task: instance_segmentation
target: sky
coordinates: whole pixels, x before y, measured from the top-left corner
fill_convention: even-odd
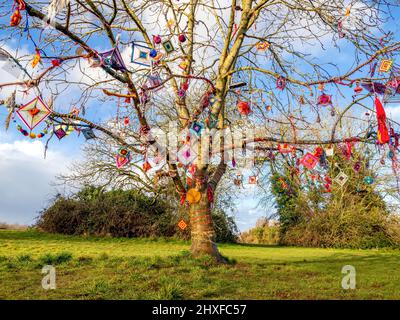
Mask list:
[[[81,148],[85,142],[84,138],[73,133],[68,137],[59,141],[53,138],[49,145],[46,158],[44,158],[44,151],[46,138],[33,140],[24,137],[17,130],[14,123],[11,123],[9,130],[5,131],[4,120],[7,114],[5,108],[0,105],[0,189],[1,193],[0,202],[0,222],[15,223],[27,225],[32,225],[40,210],[46,207],[55,194],[67,192],[66,187],[57,185],[57,174],[68,172],[73,165],[74,161],[83,160]],[[273,204],[267,204],[263,207],[258,207],[257,188],[247,185],[245,191],[237,196],[235,218],[239,229],[243,231],[253,226],[258,218],[274,211]],[[328,61],[332,59],[332,51],[324,51],[316,44],[310,46],[309,51],[322,59]],[[340,53],[335,55],[335,62],[345,64],[351,57],[353,51],[344,45]],[[392,117],[395,121],[400,121],[400,107],[393,105],[386,107],[387,115]],[[97,120],[108,116],[115,116],[115,110],[109,106],[103,110],[101,116],[97,115],[91,120]],[[63,104],[69,107],[69,100],[73,101],[75,93],[64,94]],[[0,70],[0,82],[10,81],[13,77]],[[32,49],[28,43],[20,47],[20,53],[24,50],[30,54]],[[8,44],[11,51],[19,45],[13,38]],[[389,27],[399,34],[399,25],[395,23]],[[2,90],[0,94],[0,99],[6,97],[10,91]],[[70,72],[71,79],[80,76],[78,72]],[[0,36],[4,36],[4,31],[0,31]],[[397,10],[394,15],[400,17]],[[329,48],[329,42],[325,43]],[[30,97],[24,97],[25,101]]]

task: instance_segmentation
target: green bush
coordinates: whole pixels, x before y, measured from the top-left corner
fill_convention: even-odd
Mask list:
[[[99,188],[93,187],[86,187],[71,198],[59,197],[46,209],[39,213],[35,227],[45,232],[72,235],[88,235],[122,237],[176,237],[186,239],[190,239],[190,227],[182,231],[176,225],[183,216],[187,222],[189,217],[177,213],[175,208],[162,199],[146,195],[135,190],[115,190],[104,192]],[[221,210],[215,210],[213,214],[214,223],[217,234],[217,242],[231,242],[235,240],[237,229],[234,221]]]
[[[373,207],[370,209],[363,208],[361,204],[349,204],[340,211],[335,209],[328,210],[314,215],[305,221],[288,228],[281,238],[282,244],[307,246],[312,247],[330,247],[353,248],[370,248],[396,246],[400,246],[400,221],[399,217],[392,215],[383,215],[379,208]]]

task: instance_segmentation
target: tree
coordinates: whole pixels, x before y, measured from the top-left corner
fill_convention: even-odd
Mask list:
[[[114,156],[119,147],[119,176],[130,175],[130,181],[149,192],[161,192],[162,188],[154,182],[155,171],[148,160],[152,152],[164,162],[158,172],[172,180],[182,204],[186,206],[191,218],[192,250],[193,255],[209,254],[223,261],[215,243],[215,233],[210,213],[215,192],[223,176],[235,166],[238,149],[249,152],[253,150],[276,150],[276,144],[289,144],[305,150],[309,146],[335,144],[345,141],[372,142],[361,132],[344,136],[336,133],[337,125],[350,109],[360,108],[377,86],[372,82],[393,80],[393,74],[381,72],[377,78],[367,72],[381,57],[394,57],[400,46],[393,35],[382,28],[394,6],[388,1],[366,1],[241,0],[222,1],[216,0],[161,0],[132,2],[124,0],[52,0],[50,5],[37,1],[14,0],[18,11],[13,14],[11,28],[5,21],[3,39],[20,39],[36,57],[32,62],[19,51],[12,54],[27,75],[24,79],[1,84],[1,88],[12,87],[40,96],[52,109],[47,121],[49,127],[55,126],[52,132],[61,138],[71,128],[81,130],[91,139],[93,133],[107,143],[109,154]],[[323,87],[339,91],[355,84],[361,84],[371,91],[349,100],[337,97],[345,107],[332,109],[339,120],[325,132],[313,125],[315,111],[319,123],[323,122],[319,115],[323,107],[333,103]],[[326,63],[308,51],[315,44],[325,45],[325,40],[339,48],[344,43],[354,49],[352,65],[340,66],[332,60]],[[23,95],[18,92],[15,101],[12,97],[4,101],[11,117],[22,104]],[[113,107],[117,103],[117,120],[97,121],[104,109]],[[185,132],[176,143],[165,144],[162,137],[175,136],[181,131]],[[80,90],[77,100],[65,98],[71,87]],[[127,58],[133,41],[133,63],[127,67]],[[11,10],[7,1],[1,8],[3,16]],[[135,169],[128,172],[123,166],[130,160]],[[18,127],[21,132],[34,138],[35,134]],[[67,100],[70,106],[70,112],[62,111]],[[382,119],[379,127],[384,130]],[[18,12],[27,13],[20,17]]]

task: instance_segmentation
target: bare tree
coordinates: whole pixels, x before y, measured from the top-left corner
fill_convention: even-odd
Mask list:
[[[19,50],[10,54],[26,73],[23,79],[0,84],[1,88],[16,88],[18,97],[3,102],[8,106],[10,117],[21,104],[22,92],[34,93],[46,100],[52,109],[48,121],[52,125],[59,125],[94,132],[98,139],[96,170],[112,182],[117,174],[119,181],[129,181],[129,186],[142,188],[148,192],[162,192],[158,178],[165,177],[172,180],[183,205],[187,206],[191,217],[192,251],[194,255],[210,254],[223,261],[214,241],[215,234],[210,213],[214,193],[222,178],[231,166],[235,166],[234,156],[228,163],[224,155],[228,150],[236,156],[240,149],[277,150],[277,144],[287,144],[300,149],[346,142],[375,143],[365,134],[367,129],[359,126],[349,134],[336,129],[349,110],[366,107],[364,102],[378,90],[376,82],[382,85],[393,79],[393,73],[372,72],[379,60],[393,58],[400,46],[393,35],[382,27],[391,17],[392,1],[294,0],[146,0],[133,2],[124,0],[73,0],[31,1],[15,0],[11,28],[7,22],[1,26],[8,32],[1,41],[4,46],[12,39],[19,39]],[[198,156],[190,162],[176,161],[175,146],[163,147],[153,129],[169,133],[186,131],[186,137],[178,139],[178,150],[189,146]],[[346,71],[334,57],[326,63],[310,50],[317,45],[322,52],[327,45],[341,48],[345,44],[352,53],[352,63],[346,62]],[[230,143],[231,135],[218,134],[229,127],[242,134],[249,126],[257,129],[253,135],[238,143]],[[129,166],[109,170],[118,148],[122,148],[122,156],[132,161]],[[114,121],[94,121],[111,106],[118,111]],[[78,98],[70,102],[69,113],[64,104],[66,94],[71,88],[79,90]],[[352,85],[367,88],[352,99],[344,99]],[[152,151],[164,163],[152,171],[149,159]],[[6,1],[1,4],[1,16],[9,18],[11,5]],[[30,43],[31,52],[21,52],[25,42]],[[195,143],[198,137],[207,135],[207,143]],[[330,112],[335,118],[334,124],[325,121]],[[209,151],[209,145],[217,141],[220,146]],[[35,49],[36,62],[32,63],[30,54]],[[326,90],[335,90],[338,94],[332,98]],[[134,62],[128,65],[126,60],[130,53]],[[323,109],[331,104],[331,110]],[[169,125],[175,121],[176,127]]]

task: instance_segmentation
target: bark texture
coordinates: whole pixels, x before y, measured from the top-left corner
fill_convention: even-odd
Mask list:
[[[211,206],[207,196],[206,192],[202,192],[201,200],[197,203],[190,205],[189,211],[190,215],[191,236],[192,243],[191,248],[192,255],[196,257],[204,255],[208,255],[212,256],[219,262],[226,262],[220,253],[215,242],[216,234],[215,232],[211,214]]]

